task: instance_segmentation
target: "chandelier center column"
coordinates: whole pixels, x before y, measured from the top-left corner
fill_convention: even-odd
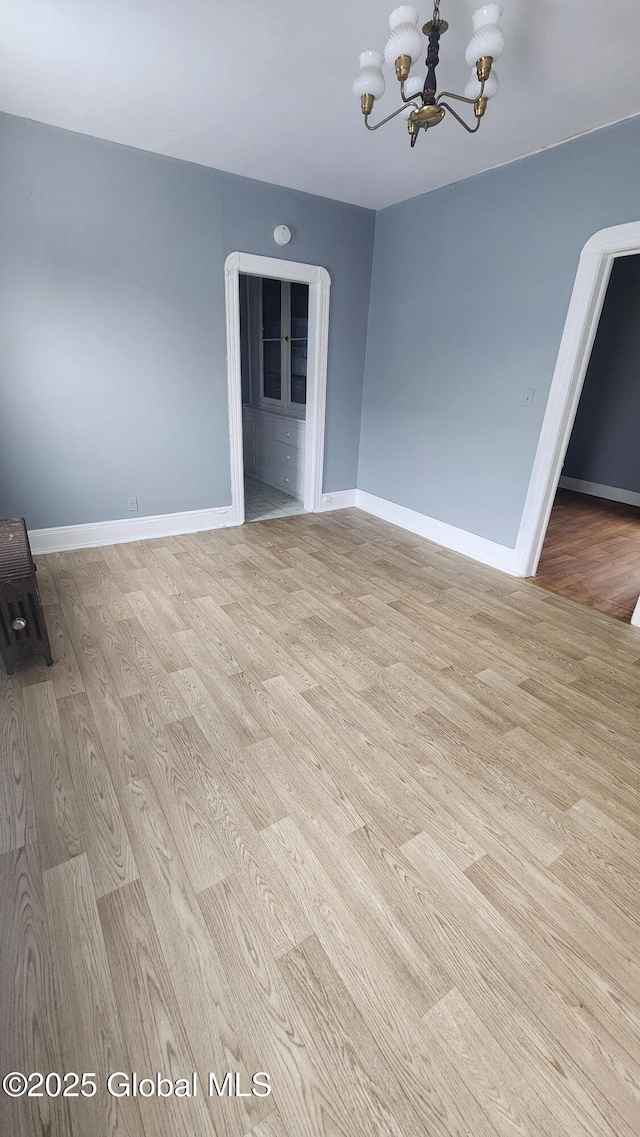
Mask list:
[[[439,46],[441,34],[440,28],[430,24],[425,26],[428,31],[428,47],[426,59],[427,71],[424,88],[424,103],[427,105],[435,105],[436,100],[437,84],[436,71],[439,61]]]

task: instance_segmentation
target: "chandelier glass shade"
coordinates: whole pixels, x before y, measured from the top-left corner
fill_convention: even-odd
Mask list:
[[[440,40],[450,25],[440,15],[440,0],[435,0],[432,18],[419,30],[417,9],[407,4],[394,9],[389,18],[390,33],[383,53],[371,49],[360,54],[360,67],[353,85],[354,94],[359,97],[367,130],[375,130],[399,115],[406,120],[412,148],[416,142],[421,130],[427,130],[438,124],[449,114],[470,133],[476,133],[487,110],[488,101],[495,96],[499,85],[494,63],[504,52],[505,40],[500,23],[502,10],[499,4],[484,4],[473,15],[473,32],[465,53],[465,60],[472,70],[463,95],[447,91],[438,94],[437,75]],[[394,70],[400,88],[401,106],[377,123],[372,125],[370,118],[375,102],[384,96],[386,84],[383,68],[385,63]],[[473,107],[475,123],[471,125],[446,100],[453,100]],[[411,74],[411,69],[425,51],[425,36],[427,40],[426,53],[426,75]]]

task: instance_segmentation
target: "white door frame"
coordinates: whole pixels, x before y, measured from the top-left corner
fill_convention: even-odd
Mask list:
[[[529,577],[536,573],[544,540],[593,346],[615,257],[640,253],[640,221],[600,230],[586,244],[581,254],[531,476],[516,545],[516,560],[518,575]]]
[[[303,502],[306,512],[317,512],[321,507],[324,458],[325,420],[329,323],[330,275],[324,267],[233,251],[226,259],[225,266],[228,402],[232,505],[232,524],[243,524],[245,517],[244,498],[239,283],[240,273],[309,284],[308,362],[303,491]]]

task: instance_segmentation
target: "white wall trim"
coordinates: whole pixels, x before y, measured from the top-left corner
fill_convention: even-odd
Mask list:
[[[243,524],[245,515],[244,496],[243,444],[241,373],[239,266],[240,254],[230,254],[225,263],[225,297],[226,319],[228,418],[229,437],[231,493],[233,524]]]
[[[437,544],[512,575],[519,575],[517,571],[516,550],[499,544],[408,508],[394,503],[361,490],[356,490],[356,506],[377,517],[423,537]]]
[[[631,618],[631,625],[635,626],[640,627],[640,598],[639,598],[634,611]]]
[[[234,524],[232,506],[113,520],[59,527],[29,530],[29,538],[33,555],[40,555],[55,552],[157,538],[226,527]]]
[[[559,480],[559,486],[576,492],[616,502],[640,507],[640,493],[622,488],[612,487],[607,485],[565,476],[561,476]]]
[[[351,507],[356,506],[356,496],[357,492],[354,488],[349,490],[335,491],[322,494],[317,512],[322,512]]]
[[[307,391],[303,493],[304,508],[309,512],[318,512],[322,507],[321,499],[323,477],[330,294],[331,279],[324,267],[233,251],[227,258],[225,265],[228,401],[233,524],[244,523],[243,456],[239,284],[240,273],[309,284],[309,318]]]
[[[598,231],[586,244],[581,254],[530,480],[516,545],[516,563],[518,575],[531,576],[535,574],[587,370],[615,257],[640,253],[640,221]]]

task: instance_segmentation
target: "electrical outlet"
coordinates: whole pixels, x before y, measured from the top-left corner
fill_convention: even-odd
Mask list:
[[[331,494],[324,494],[323,497],[323,501],[325,502],[329,502],[333,499]]]
[[[530,388],[525,390],[524,397],[522,403],[523,406],[531,406],[534,399],[535,389]]]
[[[138,500],[136,496],[132,496],[128,498],[128,511],[133,512],[138,511]]]

